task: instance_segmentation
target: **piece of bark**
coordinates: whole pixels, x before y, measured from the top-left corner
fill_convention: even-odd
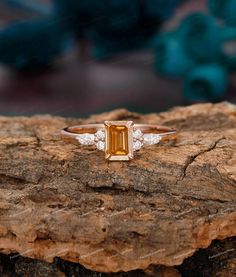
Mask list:
[[[92,270],[106,272],[127,271],[140,268],[144,269],[153,264],[171,266],[181,264],[185,258],[192,256],[197,249],[206,247],[215,239],[222,239],[236,235],[236,106],[228,103],[204,104],[174,109],[168,112],[159,114],[140,115],[123,110],[119,110],[94,116],[87,119],[69,119],[47,116],[0,118],[0,238],[1,252],[7,254],[17,252],[24,256],[51,262],[56,257],[79,263]],[[58,129],[71,124],[101,122],[105,120],[133,120],[137,122],[162,124],[179,128],[180,134],[175,142],[144,148],[135,155],[135,159],[130,162],[117,162],[109,163],[104,160],[104,154],[92,148],[79,146],[76,142],[72,143],[61,140]]]

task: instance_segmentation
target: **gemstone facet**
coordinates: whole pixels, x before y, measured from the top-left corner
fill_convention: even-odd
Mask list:
[[[105,147],[105,157],[107,160],[114,161],[121,161],[121,160],[125,161],[129,160],[133,158],[133,122],[131,121],[124,122],[122,121],[106,121],[105,124],[105,132],[106,136]]]

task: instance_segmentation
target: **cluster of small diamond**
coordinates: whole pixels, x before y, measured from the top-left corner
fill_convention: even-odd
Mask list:
[[[78,134],[76,137],[76,138],[82,146],[83,145],[87,146],[92,145],[96,145],[97,149],[103,151],[105,150],[105,131],[103,130],[99,130],[94,134],[86,133],[82,134]]]
[[[141,130],[138,129],[134,131],[133,134],[133,150],[136,151],[140,150],[143,144],[143,134]]]
[[[159,143],[161,139],[161,136],[158,134],[142,134],[144,133],[140,130],[138,129],[134,131],[133,136],[133,147],[134,151],[136,151],[140,150],[143,145],[154,145]]]
[[[105,132],[104,130],[101,130],[97,131],[95,135],[95,139],[96,145],[98,150],[104,151],[105,149]]]

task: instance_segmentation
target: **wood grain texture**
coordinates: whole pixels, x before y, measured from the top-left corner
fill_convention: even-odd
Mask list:
[[[168,266],[181,264],[185,258],[192,256],[197,249],[206,247],[215,239],[222,239],[236,235],[236,106],[228,103],[205,104],[173,109],[167,113],[141,115],[122,110],[116,110],[111,112],[93,116],[87,119],[70,119],[48,116],[18,117],[0,117],[0,238],[1,252],[6,254],[18,252],[23,256],[52,262],[55,256],[70,261],[77,262],[91,270],[106,272],[128,271],[139,268],[144,269],[153,263]],[[72,124],[101,122],[105,120],[133,120],[137,123],[157,123],[179,128],[180,133],[176,141],[161,145],[144,148],[136,154],[134,161],[105,163],[103,153],[88,147],[82,147],[77,144],[61,140],[59,133],[60,128]]]

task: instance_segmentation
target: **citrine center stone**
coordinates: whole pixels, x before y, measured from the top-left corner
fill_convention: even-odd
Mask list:
[[[105,153],[106,159],[115,161],[124,160],[129,160],[133,158],[133,122],[131,121],[126,122],[120,121],[106,121],[105,123],[106,141],[106,146]]]

